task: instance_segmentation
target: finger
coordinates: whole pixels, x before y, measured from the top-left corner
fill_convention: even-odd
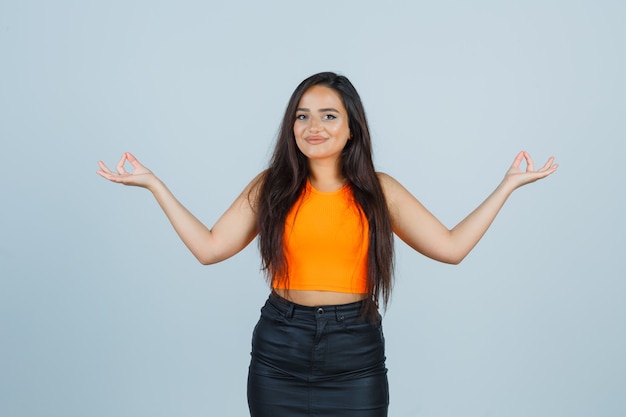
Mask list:
[[[107,166],[101,161],[98,161],[98,165],[99,165],[101,171],[111,174],[111,172]]]
[[[526,152],[524,152],[524,156],[526,160],[527,166],[526,172],[533,172],[534,170],[534,163],[530,155]]]
[[[113,182],[120,182],[120,181],[119,177],[117,177],[110,172],[106,172],[101,170],[96,171],[97,174],[106,179]]]
[[[523,151],[519,153],[518,154],[514,160],[513,165],[512,163],[512,168],[519,168],[524,158],[524,151]]]
[[[125,154],[128,161],[130,162],[134,169],[141,167],[143,167],[143,166],[130,152],[126,152]]]
[[[109,174],[101,170],[97,170],[96,173],[102,177],[106,179],[109,179]]]
[[[540,170],[541,171],[546,171],[550,169],[550,168],[554,166],[553,161],[554,161],[554,157],[550,157],[548,160]]]
[[[127,158],[126,152],[121,158],[117,165],[116,164],[116,169],[119,174],[126,174],[125,167],[124,169],[124,164]]]
[[[537,171],[536,175],[540,178],[544,178],[554,173],[557,169],[558,168],[558,164],[554,164],[553,162],[553,158],[550,158],[550,159],[541,169]]]
[[[96,173],[106,179],[111,181],[118,182],[115,180],[115,176],[110,170],[102,161],[98,161],[98,164],[101,170],[97,170]]]

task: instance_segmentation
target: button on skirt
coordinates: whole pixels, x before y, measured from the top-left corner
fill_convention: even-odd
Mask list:
[[[342,416],[377,417],[387,416],[389,397],[383,335],[380,314],[374,322],[361,316],[361,302],[342,305],[314,307],[303,306],[289,302],[273,292],[261,310],[261,316],[253,332],[251,358],[248,380],[248,403],[252,417]]]

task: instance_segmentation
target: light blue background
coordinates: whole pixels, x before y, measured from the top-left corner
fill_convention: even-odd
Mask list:
[[[528,150],[540,165],[553,153],[562,167],[553,177],[516,191],[482,242],[459,267],[438,264],[397,243],[397,279],[392,304],[385,317],[392,416],[464,417],[626,416],[626,325],[624,249],[626,102],[626,4],[622,1],[345,1],[323,2],[267,1],[0,1],[0,213],[0,416],[247,416],[245,389],[251,331],[268,291],[261,274],[255,242],[234,258],[215,266],[201,267],[187,251],[148,192],[108,183],[95,174],[98,158],[112,166],[127,149],[159,175],[191,211],[211,225],[253,176],[266,165],[287,99],[299,81],[320,70],[336,70],[350,77],[364,100],[374,136],[377,168],[396,177],[445,223],[452,227],[493,190],[519,150]]]

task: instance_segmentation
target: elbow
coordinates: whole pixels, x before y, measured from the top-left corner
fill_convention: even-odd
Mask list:
[[[463,258],[447,258],[443,259],[440,259],[440,261],[446,264],[453,265],[458,265],[462,262]]]
[[[458,265],[466,258],[467,254],[468,253],[456,253],[452,252],[447,254],[439,259],[441,262],[452,265]]]
[[[215,264],[221,261],[215,254],[209,253],[194,253],[194,255],[201,265],[202,265],[206,266]]]
[[[198,255],[196,257],[200,264],[204,266],[212,265],[221,262],[219,261],[223,260],[213,256],[208,256]]]
[[[458,257],[460,258],[456,258],[452,259],[448,262],[447,263],[451,265],[459,265],[462,261],[465,258],[463,257]]]
[[[470,252],[464,252],[459,254],[458,254],[454,257],[450,263],[450,264],[454,265],[458,265],[461,264],[464,259],[466,259],[466,258],[469,253]]]
[[[453,265],[457,265],[461,263],[467,255],[467,252],[453,248],[442,246],[431,248],[427,248],[428,250],[423,250],[425,248],[413,247],[416,251],[428,257],[429,258],[441,263]]]

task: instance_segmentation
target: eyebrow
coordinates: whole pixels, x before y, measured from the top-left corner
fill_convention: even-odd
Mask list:
[[[322,112],[334,112],[339,113],[339,111],[337,109],[333,108],[322,108],[317,111]],[[296,112],[297,111],[310,112],[310,109],[306,108],[297,108]]]

